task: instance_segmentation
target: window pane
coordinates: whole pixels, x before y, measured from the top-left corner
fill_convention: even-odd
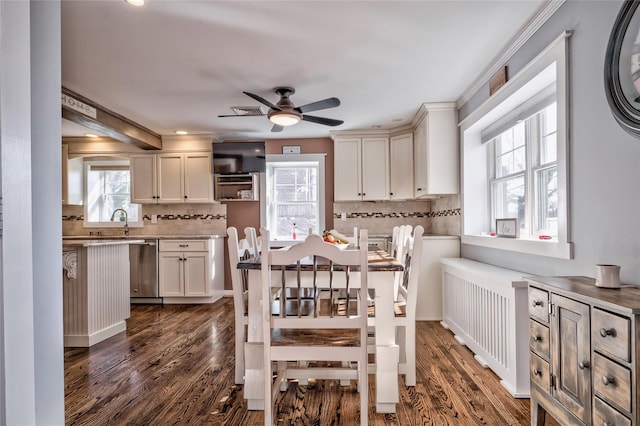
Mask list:
[[[267,163],[267,198],[266,220],[272,239],[281,240],[293,240],[294,230],[296,240],[301,240],[307,237],[310,227],[314,232],[319,233],[319,211],[320,207],[318,182],[319,164],[307,162],[303,163],[289,162],[285,163]]]
[[[536,230],[552,236],[558,236],[557,214],[558,194],[557,169],[555,168],[540,170],[536,173],[537,203],[536,209],[537,221]]]
[[[520,122],[511,128],[501,134],[495,139],[496,149],[496,166],[495,175],[497,178],[506,176],[523,171],[526,167],[525,134],[525,126],[524,122]]]
[[[121,170],[105,170],[103,167],[98,170],[92,170],[90,165],[87,174],[87,222],[110,222],[111,215],[114,210],[118,208],[126,209],[128,221],[133,222],[138,221],[138,210],[137,205],[130,203],[130,172]],[[117,214],[114,220],[118,220],[121,215]]]
[[[556,161],[557,157],[557,145],[556,140],[557,128],[556,103],[553,103],[540,112],[540,133],[541,137],[540,144],[540,164],[547,164]]]
[[[524,175],[494,183],[495,208],[496,206],[495,218],[518,218],[519,220],[521,229],[525,229],[525,192]]]

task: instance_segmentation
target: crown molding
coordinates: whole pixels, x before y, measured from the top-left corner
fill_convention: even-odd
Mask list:
[[[487,83],[491,77],[502,67],[506,64],[511,57],[546,23],[549,18],[564,4],[566,0],[547,0],[538,10],[536,14],[528,21],[491,63],[463,93],[456,103],[458,110],[477,93],[483,85]]]

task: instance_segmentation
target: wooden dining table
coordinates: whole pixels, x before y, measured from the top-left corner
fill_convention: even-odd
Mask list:
[[[399,347],[396,343],[394,320],[394,273],[403,270],[401,262],[396,261],[389,253],[371,245],[368,254],[368,286],[372,293],[375,305],[375,348],[376,412],[381,413],[395,413],[396,405],[399,401],[398,367],[399,357]],[[244,397],[247,401],[249,410],[264,410],[263,337],[263,324],[261,306],[261,259],[257,257],[252,259],[239,262],[237,268],[248,271],[248,330],[245,351]],[[273,271],[274,275],[272,282],[280,283],[280,271]],[[296,286],[293,273],[291,282],[287,279],[287,286]],[[317,270],[322,271],[323,266],[319,265]],[[360,282],[356,279],[352,282]]]

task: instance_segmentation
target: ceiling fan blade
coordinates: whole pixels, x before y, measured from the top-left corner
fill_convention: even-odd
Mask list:
[[[345,121],[328,118],[313,116],[307,115],[303,115],[302,120],[315,123],[320,124],[331,126],[336,126],[340,125],[344,123],[344,122]]]
[[[271,130],[271,132],[281,132],[283,130],[283,126],[277,125],[275,123]]]
[[[340,105],[340,101],[337,97],[334,97],[306,104],[295,108],[298,112],[303,113],[324,109],[336,107]]]
[[[267,100],[255,94],[249,92],[243,91],[244,94],[265,105],[275,110],[280,111],[280,108],[273,104]]]
[[[229,115],[219,115],[216,117],[262,117],[267,115],[265,114],[246,114],[242,115],[238,114],[231,114]]]

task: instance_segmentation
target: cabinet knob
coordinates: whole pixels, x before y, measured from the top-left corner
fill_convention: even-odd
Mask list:
[[[533,341],[537,342],[542,340],[541,336],[537,335],[534,335],[533,337]]]
[[[580,369],[584,369],[587,368],[587,370],[590,366],[590,362],[588,361],[580,361],[578,365]]]
[[[543,301],[541,300],[534,300],[532,303],[532,307],[543,306]]]
[[[183,197],[186,199],[189,197],[186,195]]]
[[[611,336],[614,337],[616,336],[616,332],[614,328],[609,329],[601,328],[600,331],[600,335],[603,337]]]
[[[541,370],[540,370],[537,368],[536,367],[533,371],[533,374],[536,376],[541,376],[542,374]]]
[[[390,192],[390,195],[392,196],[395,194],[392,192]]]
[[[424,189],[422,188],[417,188],[417,191],[421,191]]]
[[[614,385],[615,383],[615,381],[613,377],[607,376],[606,375],[602,377],[602,383],[606,386],[610,385],[608,384]]]

